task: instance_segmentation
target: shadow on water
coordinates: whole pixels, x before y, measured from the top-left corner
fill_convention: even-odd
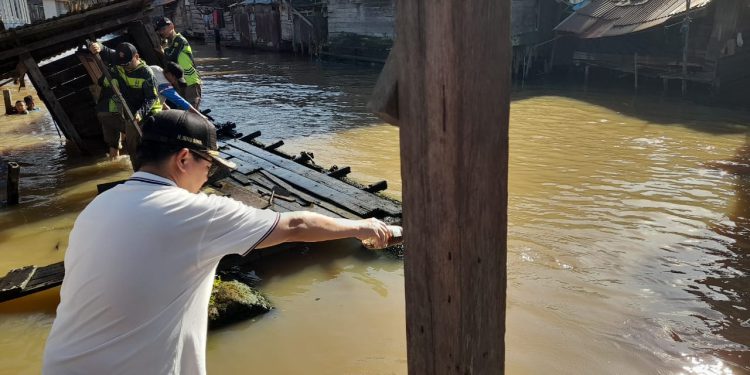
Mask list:
[[[660,96],[653,93],[646,92],[635,95],[618,90],[592,89],[586,92],[553,86],[536,87],[521,91],[513,92],[512,101],[523,100],[541,96],[560,96],[584,102],[603,107],[624,115],[660,125],[672,125],[684,127],[716,135],[745,133],[750,122],[750,112],[742,112],[735,110],[696,104],[687,99]]]
[[[734,159],[727,162],[714,163],[713,166],[734,175],[735,187],[734,207],[728,215],[728,221],[711,227],[717,235],[729,238],[725,251],[718,255],[719,259],[705,268],[712,271],[694,282],[698,285],[690,286],[686,291],[695,295],[714,310],[723,316],[719,319],[696,316],[702,319],[710,331],[736,344],[731,346],[715,350],[715,354],[737,369],[738,373],[750,373],[750,273],[750,210],[750,135],[747,136],[745,145],[739,148]]]
[[[312,267],[322,269],[325,276],[325,280],[315,279],[321,275],[311,275],[309,279],[304,280],[299,285],[310,285],[314,281],[334,280],[344,271],[350,269],[340,266],[344,264],[355,264],[359,267],[365,267],[391,272],[401,269],[403,265],[402,261],[381,252],[367,250],[361,247],[359,241],[353,240],[339,240],[320,243],[300,244],[274,255],[262,258],[246,266],[255,270],[262,279],[268,279],[276,277],[286,277],[299,274],[304,274],[304,270]],[[260,249],[254,251],[264,251]]]

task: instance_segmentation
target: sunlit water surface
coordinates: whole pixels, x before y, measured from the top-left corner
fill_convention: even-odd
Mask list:
[[[750,373],[750,329],[748,261],[748,179],[747,118],[742,113],[601,92],[584,96],[576,92],[535,89],[516,95],[511,106],[507,345],[506,370],[512,374],[737,374]],[[260,287],[277,308],[264,316],[210,333],[208,347],[209,373],[310,374],[402,374],[406,372],[403,263],[362,250],[352,241],[318,245],[257,263],[255,271],[262,280]],[[263,131],[262,142],[284,139],[286,152],[312,151],[319,165],[352,166],[352,178],[366,183],[387,179],[391,196],[401,198],[398,129],[381,123],[364,106],[378,73],[377,67],[322,63],[285,56],[226,51],[220,56],[200,46],[196,55],[205,79],[203,108],[212,108],[216,121],[235,121],[240,132]],[[53,263],[63,258],[69,231],[78,212],[94,197],[97,183],[128,177],[128,163],[80,157],[63,146],[49,117],[40,112],[24,117],[0,116],[0,156],[22,163],[22,206],[0,211],[0,274],[20,265]],[[0,374],[35,373],[40,370],[43,345],[54,315],[58,288],[0,306]]]

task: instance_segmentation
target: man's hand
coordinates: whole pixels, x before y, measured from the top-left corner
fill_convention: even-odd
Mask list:
[[[377,248],[385,248],[392,235],[386,224],[384,222],[374,218],[359,220],[358,223],[360,226],[356,237],[360,240],[373,239],[373,245]]]
[[[91,42],[93,43],[89,44],[88,48],[91,53],[95,55],[100,53],[102,49],[102,44],[98,42]]]

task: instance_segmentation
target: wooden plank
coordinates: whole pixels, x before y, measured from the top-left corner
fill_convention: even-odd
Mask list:
[[[401,52],[398,80],[401,161],[403,181],[405,244],[408,249],[405,255],[405,276],[408,373],[413,374],[500,374],[504,372],[506,286],[508,127],[511,49],[510,26],[510,1],[413,0],[397,2],[396,41]]]
[[[67,138],[72,141],[75,146],[80,150],[85,150],[85,145],[81,137],[62,106],[51,90],[45,78],[41,72],[35,60],[29,54],[25,54],[22,58],[22,62],[26,67],[30,78],[39,96],[43,101],[57,123]]]
[[[327,211],[329,211],[337,216],[354,220],[363,218],[351,212],[340,208],[328,202],[320,200],[301,191],[286,183],[282,180],[263,170],[261,170],[256,174],[261,174],[271,182],[286,189],[306,202],[316,206],[319,206]],[[304,209],[308,209],[310,206],[303,203]]]
[[[308,191],[313,192],[302,186],[298,185],[277,173],[276,170],[283,169],[305,178],[307,180],[312,180],[318,185],[324,185],[330,189],[349,197],[348,201],[354,201],[357,206],[364,207],[371,213],[380,210],[391,216],[401,216],[401,209],[400,205],[382,198],[374,194],[366,192],[346,183],[318,172],[312,170],[307,167],[252,146],[246,144],[236,140],[229,140],[224,143],[242,152],[239,154],[234,153],[233,156],[250,154],[271,164],[277,167],[275,171],[264,167],[264,168],[275,175]]]
[[[252,154],[244,152],[239,149],[234,149],[225,151],[236,158],[232,160],[241,159],[248,165],[253,165],[257,168],[261,168],[268,171],[276,176],[301,189],[330,202],[355,213],[359,216],[365,217],[372,212],[372,209],[363,206],[350,196],[343,194],[339,191],[335,190],[328,186],[299,174],[273,164]]]
[[[12,57],[17,56],[43,48],[51,46],[68,41],[87,37],[90,34],[95,34],[105,30],[109,30],[128,23],[141,17],[141,14],[129,14],[116,19],[74,30],[69,32],[63,33],[51,38],[46,38],[42,40],[28,44],[22,47],[17,47],[6,51],[0,52],[0,61]]]
[[[34,276],[30,279],[23,292],[23,295],[29,294],[61,285],[64,275],[64,266],[63,261],[43,267],[37,268]]]
[[[4,278],[0,279],[0,300],[3,298],[2,295],[9,294],[20,293],[34,274],[36,267],[32,266],[26,266],[26,267],[14,269],[8,272]]]
[[[4,277],[0,281],[0,302],[8,301],[13,299],[61,285],[64,277],[64,267],[63,262],[59,262],[43,267],[28,266],[21,268],[12,270]]]

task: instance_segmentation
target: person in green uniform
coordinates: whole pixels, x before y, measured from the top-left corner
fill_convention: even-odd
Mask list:
[[[183,69],[186,85],[183,90],[182,95],[194,108],[199,109],[202,92],[201,86],[202,82],[196,69],[193,55],[191,47],[185,37],[175,31],[174,24],[167,17],[162,17],[157,20],[155,28],[160,37],[166,41],[166,46],[163,51],[167,60],[175,62]]]
[[[114,82],[109,82],[103,74],[100,80],[100,85],[103,89],[98,104],[98,117],[101,123],[105,141],[110,149],[110,158],[119,156],[120,140],[120,133],[124,131],[126,138],[126,146],[135,171],[140,166],[135,154],[141,139],[136,128],[145,117],[158,113],[162,108],[161,103],[158,97],[156,81],[154,74],[147,64],[140,58],[135,46],[129,43],[120,43],[115,50],[96,42],[89,45],[89,51],[94,54],[99,54],[104,62],[111,65],[110,74]],[[124,98],[129,109],[135,118],[135,125],[125,119],[122,110],[122,105],[111,87],[115,84]]]

